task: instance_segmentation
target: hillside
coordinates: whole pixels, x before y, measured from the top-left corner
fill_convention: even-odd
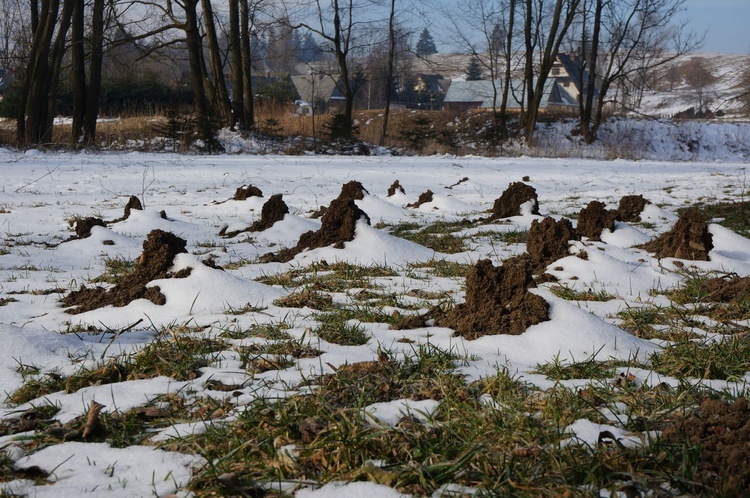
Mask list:
[[[698,108],[701,102],[712,111],[722,110],[727,118],[746,118],[750,116],[747,105],[747,98],[742,99],[741,95],[750,89],[750,55],[723,54],[717,53],[691,53],[679,58],[648,76],[648,89],[643,94],[639,102],[633,102],[632,114],[656,117],[671,117],[692,107]],[[414,59],[412,68],[415,73],[437,73],[448,79],[459,80],[465,78],[465,70],[471,57],[466,54],[437,54],[425,59]]]

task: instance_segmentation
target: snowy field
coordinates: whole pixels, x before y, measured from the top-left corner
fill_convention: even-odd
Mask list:
[[[183,493],[190,478],[207,464],[201,457],[158,449],[160,441],[204,430],[206,424],[229,423],[258,398],[280,396],[302,380],[349,364],[376,360],[380,348],[407,353],[414,344],[429,343],[458,352],[465,358],[456,371],[471,380],[494,374],[501,365],[543,390],[554,383],[534,370],[538,364],[589,358],[644,359],[661,347],[661,341],[641,339],[618,327],[617,311],[647,303],[668,303],[667,298],[652,291],[678,287],[685,278],[684,266],[750,276],[750,241],[715,223],[710,225],[714,246],[708,262],[658,260],[636,246],[673,227],[678,209],[699,202],[737,201],[747,194],[746,162],[677,162],[563,159],[451,157],[193,156],[137,153],[112,154],[20,152],[0,149],[0,220],[3,242],[0,252],[0,386],[5,398],[23,386],[28,372],[65,376],[147,346],[166,327],[184,326],[208,336],[265,323],[287,322],[288,334],[323,352],[319,357],[296,359],[291,366],[259,372],[244,370],[232,350],[224,351],[194,379],[177,380],[162,376],[85,387],[69,393],[60,390],[17,406],[0,399],[0,421],[16,419],[32,406],[53,405],[59,408],[54,416],[62,425],[87,414],[92,399],[104,405],[103,413],[125,412],[161,395],[177,392],[196,397],[234,397],[235,411],[218,415],[209,421],[164,427],[140,444],[122,448],[103,443],[64,442],[34,450],[33,431],[0,437],[0,446],[17,468],[39,467],[48,474],[45,484],[22,478],[0,483],[0,492],[44,496],[139,496]],[[499,242],[492,234],[528,230],[534,219],[574,217],[593,199],[615,209],[621,196],[640,193],[650,201],[639,224],[617,223],[615,232],[604,231],[601,242],[572,241],[570,255],[548,266],[560,285],[616,296],[605,302],[568,301],[555,295],[547,282],[532,291],[548,302],[551,318],[518,336],[498,335],[467,341],[446,328],[430,326],[409,330],[391,330],[383,323],[357,323],[369,338],[363,346],[340,345],[317,338],[311,309],[278,306],[277,300],[295,292],[295,288],[259,282],[262,277],[325,262],[390,267],[396,276],[378,277],[379,292],[401,296],[443,293],[455,304],[464,301],[464,279],[419,272],[417,264],[437,260],[472,264],[487,257],[495,264],[525,251],[524,244]],[[142,299],[121,307],[107,307],[75,315],[64,312],[60,298],[108,271],[106,262],[137,260],[147,234],[156,228],[187,240],[187,253],[177,256],[174,269],[193,268],[188,278],[157,281],[167,303],[161,306]],[[464,252],[445,255],[390,234],[388,229],[405,223],[430,224],[482,218],[509,184],[524,179],[538,194],[541,216],[526,214],[479,226],[470,225],[458,234],[468,241]],[[340,249],[329,247],[303,252],[287,263],[260,263],[259,256],[295,245],[300,235],[321,225],[311,214],[338,196],[343,183],[358,180],[370,193],[356,203],[370,217],[371,225],[358,221],[355,239]],[[282,194],[290,213],[268,230],[224,239],[218,232],[243,229],[259,218],[262,204],[273,194]],[[301,487],[296,496],[402,496],[393,489],[374,483]],[[91,237],[75,240],[69,222],[77,217],[120,218],[130,195],[138,196],[145,206],[123,221],[92,229]],[[391,425],[408,409],[429,415],[439,402],[402,400],[365,407],[374,418]],[[596,439],[601,428],[583,419],[569,428],[572,437]],[[644,370],[635,372],[634,382],[675,385],[679,381]],[[261,189],[264,197],[232,201],[236,188],[251,184]],[[738,392],[750,378],[746,373],[743,381],[705,381],[711,388]],[[343,306],[352,302],[356,289],[332,294],[333,302]],[[433,201],[416,208],[406,208],[428,189],[434,193]],[[406,191],[389,197],[385,194],[396,179]],[[231,393],[213,389],[215,381],[238,386]],[[608,430],[618,435],[623,431],[614,420]],[[209,258],[224,271],[201,264]],[[422,313],[436,303],[422,302]],[[586,250],[587,260],[574,256]],[[251,339],[236,339],[234,347]]]

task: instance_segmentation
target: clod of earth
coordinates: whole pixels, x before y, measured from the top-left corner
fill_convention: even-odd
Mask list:
[[[532,274],[533,265],[529,258],[524,256],[506,259],[500,267],[495,267],[489,259],[479,260],[466,277],[466,302],[456,306],[443,317],[438,317],[436,325],[452,328],[460,335],[470,340],[486,335],[503,334],[517,335],[522,333],[530,326],[540,323],[549,319],[547,302],[542,298],[527,291],[535,285]]]
[[[158,305],[166,304],[166,298],[160,291],[159,287],[145,287],[148,283],[154,280],[171,277],[176,278],[189,276],[189,271],[170,274],[169,270],[173,264],[174,257],[178,254],[186,252],[186,241],[171,233],[156,229],[150,232],[143,244],[143,251],[133,272],[123,277],[119,283],[113,287],[108,289],[101,287],[88,288],[82,285],[78,291],[72,291],[61,300],[66,307],[73,307],[65,312],[72,314],[77,314],[110,305],[117,307],[125,306],[134,300],[142,298],[147,299]]]
[[[426,190],[428,191],[421,193],[418,199],[415,203],[406,204],[408,205],[405,207],[414,208],[419,208],[422,204],[429,203],[433,201],[433,192],[430,190]]]
[[[630,223],[635,222],[640,222],[641,220],[640,214],[642,213],[646,205],[652,203],[640,195],[628,195],[622,197],[618,206],[618,211],[621,221]]]
[[[94,217],[87,217],[85,218],[78,218],[74,220],[75,226],[75,231],[77,238],[81,239],[88,238],[91,234],[91,229],[96,226],[106,227],[106,223],[100,218]]]
[[[354,200],[360,200],[364,199],[364,195],[369,193],[359,181],[351,181],[341,186],[343,187],[337,199],[341,200],[345,200],[349,199]],[[318,210],[313,212],[310,217],[314,219],[323,217],[327,211],[328,207],[322,205]]]
[[[672,258],[705,261],[709,261],[709,253],[713,248],[713,236],[708,230],[708,226],[698,209],[687,209],[682,214],[673,228],[664,234],[640,247],[655,254],[657,258]]]
[[[750,485],[750,404],[746,398],[740,397],[731,404],[715,399],[705,399],[701,404],[698,412],[689,417],[678,421],[663,432],[663,439],[670,444],[680,444],[687,441],[699,447],[700,455],[698,462],[698,471],[695,479],[713,490],[709,495],[728,496],[746,496]]]
[[[550,217],[546,217],[540,222],[533,220],[528,234],[526,245],[528,253],[537,270],[542,270],[551,263],[559,259],[569,255],[569,241],[576,240],[576,234],[571,222],[567,218],[563,218],[557,221]]]
[[[510,183],[508,187],[494,203],[490,220],[522,215],[521,206],[529,201],[533,202],[531,213],[537,215],[539,214],[538,196],[534,187],[520,182]]]
[[[580,211],[577,222],[576,233],[578,237],[586,237],[591,240],[598,241],[604,228],[614,231],[615,227],[615,223],[618,219],[619,215],[618,211],[614,210],[607,210],[604,203],[597,201],[591,201],[587,206]]]
[[[275,223],[284,219],[285,215],[289,213],[289,208],[283,200],[283,194],[273,194],[264,204],[261,210],[261,218],[245,229],[227,232],[223,228],[219,233],[220,236],[231,238],[243,232],[255,232],[264,231],[272,227]]]
[[[387,197],[392,197],[398,191],[402,193],[403,194],[405,194],[405,190],[400,184],[399,180],[395,180],[388,189],[387,193]]]
[[[360,182],[356,181],[350,181],[342,186],[342,189],[337,199],[343,200],[347,199],[356,200],[360,200],[364,199],[364,195],[369,193]]]
[[[263,197],[263,193],[259,188],[252,185],[248,185],[237,188],[233,197],[233,200],[239,201],[243,201],[250,197]]]
[[[714,278],[707,281],[702,285],[702,290],[706,292],[706,296],[700,300],[703,302],[712,303],[738,303],[747,302],[750,298],[750,277],[743,277],[735,276],[731,278]]]
[[[122,217],[113,220],[108,223],[115,223],[126,220],[128,219],[130,215],[132,210],[144,210],[141,202],[137,196],[130,196],[130,197],[124,208],[124,213]]]
[[[344,185],[340,194],[326,209],[321,219],[321,227],[316,231],[309,231],[301,235],[297,245],[281,251],[276,255],[266,255],[265,260],[287,262],[303,251],[323,247],[333,246],[338,249],[344,248],[344,243],[354,240],[357,220],[363,219],[369,226],[370,220],[367,214],[357,206],[354,200],[363,198],[366,191],[359,182],[354,181]],[[363,197],[355,197],[360,194]]]

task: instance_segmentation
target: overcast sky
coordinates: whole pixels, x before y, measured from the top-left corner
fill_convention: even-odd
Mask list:
[[[702,32],[708,30],[706,36],[705,43],[701,51],[743,54],[750,54],[750,0],[687,0],[685,15],[691,19],[691,29]]]

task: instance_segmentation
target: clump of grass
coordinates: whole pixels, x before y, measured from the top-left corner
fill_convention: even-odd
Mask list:
[[[316,314],[315,317],[320,323],[313,331],[321,339],[331,343],[353,346],[366,344],[369,341],[370,337],[359,323],[352,323],[346,320],[343,320],[341,314],[335,313]]]
[[[720,218],[719,224],[745,237],[750,237],[750,202],[746,200],[742,199],[735,202],[724,202],[711,204],[701,203],[693,204],[691,207],[699,210],[705,219],[713,219]]]
[[[650,357],[651,367],[657,373],[683,379],[709,379],[726,380],[736,382],[743,382],[746,372],[750,370],[750,342],[745,338],[736,335],[732,335],[715,340],[705,339],[700,341],[685,339],[670,345]]]
[[[104,261],[106,272],[93,279],[91,283],[104,283],[117,284],[126,276],[134,272],[137,264],[137,260],[130,260],[120,255],[113,257],[105,257]]]
[[[274,341],[263,344],[255,344],[236,348],[242,362],[242,368],[259,372],[270,370],[280,370],[294,366],[296,359],[305,358],[314,358],[320,355],[322,352],[303,343],[301,340],[284,340],[280,341]]]
[[[472,265],[468,263],[462,263],[449,261],[442,259],[433,259],[423,262],[411,263],[406,266],[407,270],[413,270],[418,269],[428,271],[438,277],[451,278],[465,278],[468,274],[472,267]]]
[[[566,284],[564,285],[555,285],[549,288],[555,295],[563,299],[578,301],[589,301],[604,302],[617,298],[613,295],[608,293],[603,289],[596,291],[590,288],[582,291],[577,290]]]
[[[492,240],[492,241],[507,244],[526,244],[528,237],[528,230],[518,229],[503,231],[482,231],[478,232],[473,236],[478,237],[486,237]]]
[[[72,393],[89,386],[115,383],[130,380],[167,376],[177,380],[187,380],[196,378],[199,374],[199,369],[208,366],[218,358],[220,352],[227,349],[227,345],[221,341],[209,338],[188,336],[180,327],[163,331],[156,339],[134,354],[125,354],[112,358],[97,366],[83,367],[76,373],[66,377],[56,373],[34,374],[17,390],[8,396],[8,402],[16,405],[21,404],[54,392],[61,391]]]
[[[400,492],[421,496],[431,496],[442,484],[451,483],[471,487],[491,496],[579,495],[582,490],[605,490],[614,494],[629,489],[671,489],[677,494],[695,492],[695,452],[688,446],[661,443],[655,438],[645,447],[631,449],[619,444],[564,444],[571,436],[564,428],[581,417],[604,424],[601,406],[619,407],[625,419],[635,420],[642,427],[657,428],[662,420],[679,413],[674,407],[684,402],[693,403],[695,396],[688,391],[634,386],[616,387],[604,382],[594,385],[596,397],[558,384],[544,393],[503,371],[470,384],[453,372],[459,355],[424,344],[401,360],[391,352],[379,350],[379,360],[342,366],[333,373],[303,383],[309,395],[295,395],[273,403],[261,400],[249,406],[235,425],[210,427],[207,433],[168,443],[167,448],[199,453],[213,463],[193,479],[190,489],[199,494],[221,494],[264,489],[278,481],[326,483],[333,481],[371,481],[394,487]],[[361,407],[405,398],[438,400],[439,406],[425,424],[407,414],[393,427],[371,420]],[[640,406],[644,414],[659,420],[638,420]]]
[[[388,231],[394,236],[406,239],[441,253],[453,254],[466,251],[468,249],[466,245],[467,237],[454,235],[454,232],[459,231],[467,227],[465,222],[448,222],[440,221],[424,227],[416,223],[405,223],[391,227],[388,227]]]
[[[254,324],[247,328],[235,328],[222,331],[219,335],[220,338],[233,339],[242,339],[254,337],[271,340],[280,340],[291,339],[291,337],[286,331],[290,326],[285,322],[282,321],[277,323]]]
[[[305,307],[316,310],[326,310],[335,308],[332,297],[328,294],[311,290],[306,287],[304,290],[290,294],[275,300],[273,304],[280,307],[305,308]]]
[[[537,365],[535,371],[544,375],[549,379],[556,380],[585,379],[612,379],[615,375],[616,367],[621,365],[621,362],[610,361],[601,361],[596,359],[598,351],[582,361],[565,362],[561,361],[558,354],[551,362]]]
[[[248,303],[243,306],[236,308],[228,305],[224,313],[228,315],[242,315],[252,313],[257,313],[263,311],[267,309],[267,307],[253,305]]]

